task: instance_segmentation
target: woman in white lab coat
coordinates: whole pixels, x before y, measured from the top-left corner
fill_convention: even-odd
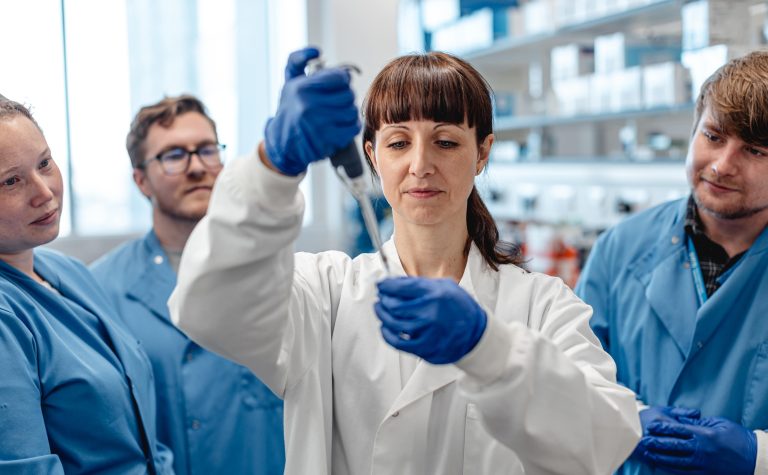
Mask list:
[[[304,201],[298,186],[309,163],[327,156],[350,141],[359,129],[347,71],[330,68],[306,77],[304,64],[319,53],[310,48],[292,54],[286,72],[286,82],[277,114],[268,124],[258,154],[230,163],[218,178],[207,216],[194,231],[184,251],[177,288],[170,301],[173,318],[184,331],[205,346],[249,367],[285,401],[286,474],[607,474],[618,467],[639,440],[639,424],[633,393],[615,383],[615,367],[587,325],[592,312],[559,279],[524,271],[498,241],[498,232],[474,185],[474,178],[485,168],[493,141],[491,95],[486,82],[469,64],[447,54],[433,53],[396,58],[374,79],[365,104],[364,150],[393,210],[395,234],[383,247],[395,277],[389,278],[377,253],[352,258],[337,251],[293,254],[292,245],[301,229]]]

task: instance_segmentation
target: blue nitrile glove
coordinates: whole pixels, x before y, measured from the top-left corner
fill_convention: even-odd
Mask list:
[[[640,443],[644,448],[644,458],[653,465],[673,473],[682,474],[706,474],[753,475],[755,467],[757,454],[757,441],[754,433],[740,425],[722,417],[711,417],[698,419],[689,419],[685,422],[655,422],[648,425],[649,435],[642,438]]]
[[[346,69],[340,68],[323,69],[310,76],[304,75],[304,69],[308,61],[319,56],[319,51],[313,47],[291,53],[285,71],[285,81],[276,115],[268,121],[265,130],[265,150],[272,164],[284,174],[294,176],[303,173],[311,162],[324,159],[349,144],[360,131],[360,123],[352,89],[350,87],[350,74]]]
[[[414,354],[433,364],[455,363],[473,349],[485,330],[487,319],[485,312],[469,294],[451,279],[432,279],[417,277],[386,278],[378,283],[379,300],[375,305],[375,311],[382,323],[382,333],[385,340],[396,349]]]
[[[643,436],[649,436],[648,427],[651,423],[660,422],[680,422],[681,420],[698,419],[700,416],[700,411],[697,409],[692,409],[680,407],[662,406],[651,406],[639,412]],[[645,448],[639,443],[634,450],[632,456],[639,458],[644,461],[649,462],[644,458]]]

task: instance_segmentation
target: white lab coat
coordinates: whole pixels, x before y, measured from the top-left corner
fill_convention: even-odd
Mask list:
[[[591,311],[560,280],[506,265],[496,272],[489,268],[473,245],[460,285],[478,300],[488,314],[488,327],[475,348],[456,364],[435,366],[393,349],[383,340],[373,306],[377,298],[375,282],[385,276],[378,255],[368,254],[352,259],[340,252],[293,254],[292,245],[302,226],[303,198],[298,189],[300,179],[277,175],[252,156],[230,163],[219,177],[206,218],[195,229],[184,250],[177,287],[170,301],[171,314],[179,326],[200,344],[249,367],[285,401],[286,474],[376,474],[609,474],[629,455],[641,435],[634,394],[615,383],[615,366],[588,326]],[[392,240],[384,248],[396,274],[405,275]]]

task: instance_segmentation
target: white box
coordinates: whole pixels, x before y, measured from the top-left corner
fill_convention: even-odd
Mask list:
[[[607,74],[595,74],[590,76],[590,112],[594,114],[606,113],[611,111],[612,88],[614,87],[613,74],[609,73]]]
[[[590,82],[591,78],[587,76],[563,80],[553,83],[553,91],[557,99],[558,109],[558,115],[569,116],[580,114],[589,113],[590,109]]]
[[[614,76],[615,96],[612,105],[618,111],[629,111],[641,109],[643,106],[643,69],[636,65],[635,67],[627,68],[623,70],[614,72]]]
[[[750,32],[745,23],[750,19],[750,12],[749,8],[754,2],[750,0],[700,0],[684,4],[681,9],[682,31],[682,50],[691,50],[722,43],[743,45],[750,44]]]
[[[569,44],[552,48],[550,55],[550,75],[552,82],[588,74],[592,72],[594,61],[594,55],[577,44]]]
[[[421,16],[423,28],[428,31],[433,31],[447,24],[454,22],[460,18],[460,4],[459,0],[421,0]]]
[[[553,0],[532,0],[522,6],[523,18],[527,34],[535,34],[551,31],[556,27],[553,21],[554,15],[554,4]]]
[[[489,47],[493,42],[493,11],[489,8],[484,8],[462,18],[454,23],[442,27],[432,32],[432,49],[451,53],[458,54]]]
[[[675,105],[689,102],[690,90],[687,70],[678,63],[670,62],[657,64],[643,67],[643,99],[646,108],[674,106]]]
[[[609,35],[597,36],[594,41],[594,65],[595,73],[600,74],[608,73],[625,68],[625,35],[622,33],[615,33]]]

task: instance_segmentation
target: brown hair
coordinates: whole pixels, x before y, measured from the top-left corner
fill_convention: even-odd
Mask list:
[[[39,125],[33,117],[29,109],[20,103],[13,101],[0,94],[0,120],[5,119],[10,119],[19,116],[27,118],[36,126],[38,130],[42,131]]]
[[[178,116],[188,112],[197,112],[203,115],[211,124],[216,135],[216,125],[207,112],[205,105],[198,99],[191,95],[181,95],[176,97],[166,97],[157,103],[145,106],[140,109],[132,121],[126,140],[126,148],[133,167],[138,169],[145,160],[145,143],[150,127],[156,123],[165,128],[170,127]]]
[[[693,126],[694,135],[704,110],[708,107],[713,119],[722,133],[737,136],[746,143],[768,147],[768,51],[755,51],[745,56],[731,60],[721,67],[704,82],[697,98]]]
[[[492,91],[486,80],[467,62],[446,53],[430,52],[399,57],[387,64],[374,80],[364,101],[363,108],[364,121],[363,150],[367,142],[375,143],[375,132],[384,124],[426,119],[441,122],[460,124],[466,120],[469,127],[475,127],[477,144],[481,144],[492,131]],[[497,225],[474,186],[468,199],[467,214],[467,224],[470,240],[474,242],[490,267],[497,271],[500,264],[522,265],[522,258],[518,246],[500,241]],[[366,160],[375,175],[371,157],[366,153]]]

